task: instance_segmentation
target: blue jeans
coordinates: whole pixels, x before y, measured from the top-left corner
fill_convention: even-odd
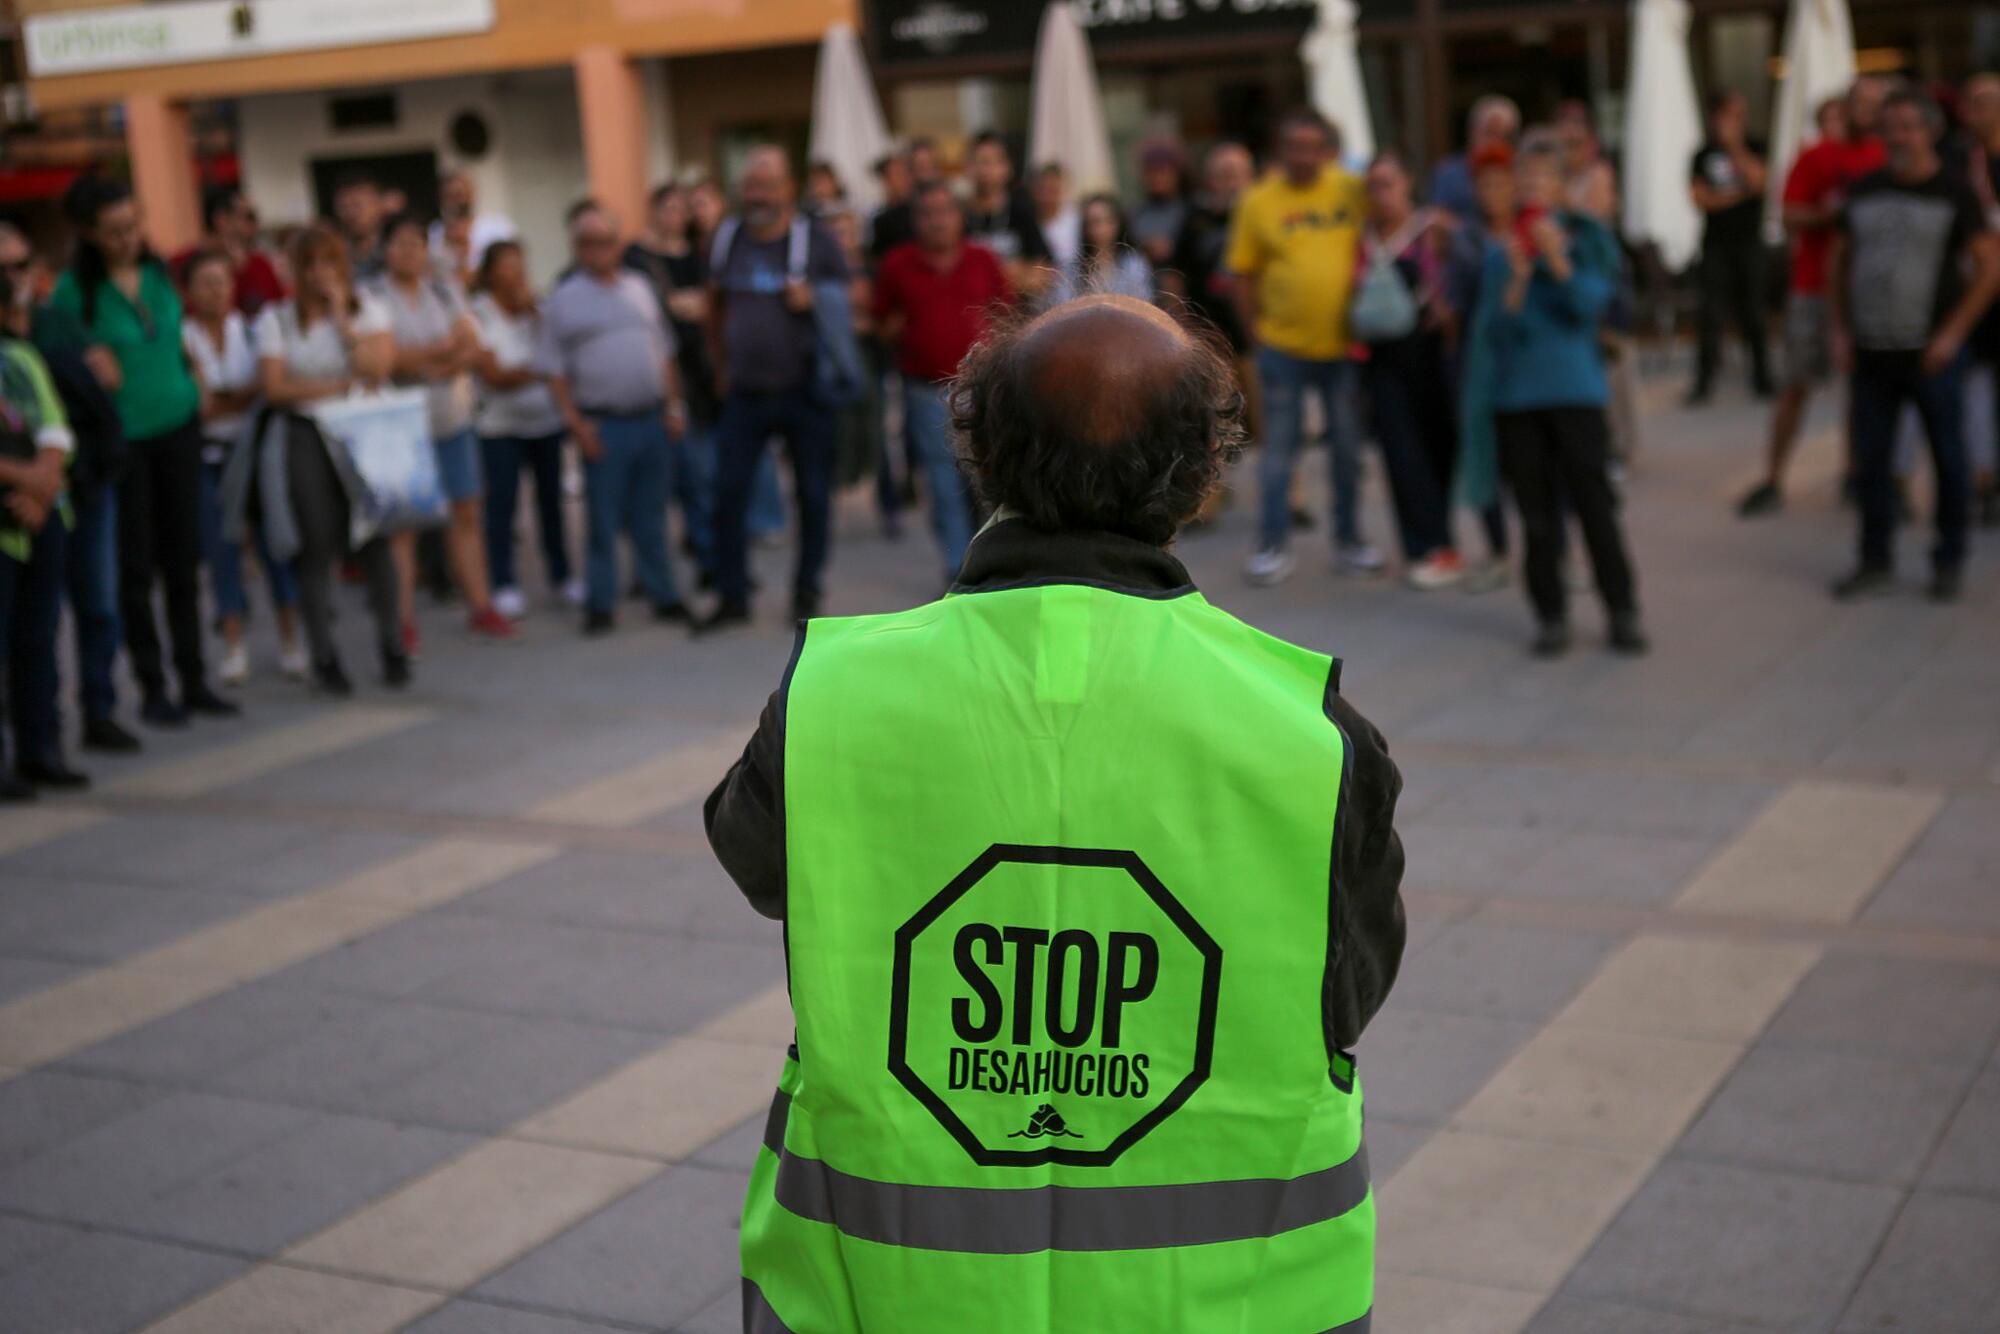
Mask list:
[[[116,704],[114,671],[123,636],[119,599],[118,510],[116,487],[109,482],[71,489],[71,504],[74,517],[66,581],[76,627],[80,706],[85,720],[110,719]]]
[[[541,437],[482,437],[480,441],[486,488],[484,499],[484,539],[490,577],[494,588],[516,587],[514,529],[523,467],[532,475],[536,523],[547,577],[558,588],[571,578],[561,495],[563,432]]]
[[[243,581],[241,545],[224,537],[219,495],[224,464],[218,462],[204,462],[201,526],[204,558],[209,566],[211,589],[218,618],[242,618],[248,614],[248,601]],[[289,566],[274,559],[259,527],[255,534],[257,553],[264,572],[271,601],[275,608],[295,607],[298,595]]]
[[[1301,443],[1304,395],[1310,391],[1320,396],[1331,454],[1333,528],[1336,542],[1342,546],[1360,541],[1358,514],[1359,462],[1353,422],[1354,364],[1345,360],[1306,360],[1266,347],[1257,348],[1256,363],[1261,386],[1265,427],[1260,473],[1259,548],[1283,548],[1290,530],[1289,489]]]
[[[745,606],[748,602],[748,517],[758,470],[769,459],[768,444],[774,435],[785,440],[792,463],[799,512],[800,546],[794,581],[794,596],[817,596],[830,547],[830,506],[836,442],[836,415],[807,390],[786,393],[731,393],[724,403],[717,427],[716,543],[718,587],[724,606]]]
[[[672,485],[672,499],[681,512],[686,547],[701,572],[712,579],[715,572],[714,506],[717,464],[714,426],[700,427],[690,424],[679,446],[681,465],[676,470]],[[777,510],[776,529],[783,529],[782,497],[778,495],[774,468],[767,468],[774,504]],[[756,516],[761,500],[753,503],[752,532],[764,532]]]
[[[1897,424],[1905,402],[1913,405],[1924,427],[1936,474],[1936,541],[1932,559],[1939,570],[1961,567],[1966,555],[1970,497],[1968,456],[1962,429],[1964,354],[1938,375],[1924,375],[1916,354],[1859,353],[1851,380],[1851,429],[1861,513],[1860,559],[1864,567],[1890,569],[1899,504],[1895,483]]]
[[[604,456],[584,464],[587,514],[587,605],[590,611],[609,613],[616,607],[619,589],[616,543],[621,531],[631,543],[638,581],[656,607],[679,605],[680,600],[666,546],[665,509],[677,454],[657,411],[638,416],[593,416]]]
[[[49,763],[59,759],[57,638],[59,634],[66,551],[70,535],[59,516],[52,516],[35,538],[26,563],[0,554],[0,647],[8,681],[9,712],[13,735],[15,764]]]
[[[932,526],[944,557],[946,581],[954,579],[962,564],[971,535],[970,509],[965,481],[952,450],[947,388],[944,384],[904,378],[905,427],[909,457],[923,475],[925,488],[930,498]]]
[[[766,453],[760,462],[754,480],[747,520],[747,529],[751,536],[759,538],[784,532],[787,523],[775,455]]]

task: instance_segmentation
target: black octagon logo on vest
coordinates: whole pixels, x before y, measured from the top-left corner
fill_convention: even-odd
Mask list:
[[[999,843],[988,848],[896,931],[888,1067],[978,1164],[1107,1166],[1181,1107],[1210,1074],[1223,950],[1134,852]]]

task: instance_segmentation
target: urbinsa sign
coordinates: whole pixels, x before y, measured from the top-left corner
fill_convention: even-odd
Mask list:
[[[889,1065],[893,1074],[975,1161],[985,1165],[1107,1165],[1176,1111],[1209,1076],[1222,960],[1220,947],[1137,855],[1128,851],[994,844],[933,897],[896,932]]]

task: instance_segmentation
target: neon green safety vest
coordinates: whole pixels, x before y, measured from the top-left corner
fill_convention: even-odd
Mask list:
[[[1247,627],[1189,589],[1153,596],[1054,582],[959,594],[898,615],[811,621],[789,674],[785,701],[789,983],[798,1028],[749,1189],[742,1231],[746,1328],[754,1334],[935,1334],[946,1331],[1310,1334],[1366,1331],[1373,1290],[1374,1213],[1362,1143],[1362,1101],[1351,1059],[1333,1049],[1321,998],[1331,963],[1332,869],[1347,745],[1328,711],[1336,664]]]

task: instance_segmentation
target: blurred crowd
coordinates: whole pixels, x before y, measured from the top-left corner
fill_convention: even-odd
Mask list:
[[[1646,651],[1632,560],[1620,525],[1620,477],[1639,449],[1636,265],[1617,233],[1619,183],[1581,103],[1531,127],[1503,97],[1473,106],[1465,148],[1422,178],[1394,151],[1347,163],[1338,128],[1308,109],[1284,115],[1266,145],[1145,143],[1134,198],[1076,191],[1059,163],[1019,169],[1003,135],[977,136],[956,165],[921,137],[874,165],[885,205],[863,217],[832,167],[755,149],[733,181],[670,181],[630,220],[586,199],[571,208],[562,276],[539,291],[510,220],[481,210],[468,176],[439,182],[440,217],[423,217],[365,175],[338,182],[329,218],[272,240],[239,190],[207,196],[202,244],[174,257],[150,252],[130,188],[106,175],[81,178],[65,200],[75,244],[60,267],[0,224],[0,613],[12,750],[0,800],[87,784],[63,749],[58,643],[69,608],[81,746],[115,754],[143,744],[120,718],[121,652],[144,724],[165,729],[240,712],[230,690],[251,677],[252,586],[275,628],[274,670],[338,697],[355,690],[333,629],[346,584],[359,586],[383,685],[407,685],[437,606],[456,605],[467,635],[504,643],[534,603],[569,609],[585,635],[613,632],[622,611],[712,634],[752,619],[751,547],[793,535],[792,615],[821,609],[837,492],[865,487],[889,539],[925,513],[937,588],[948,588],[988,507],[968,490],[955,453],[954,372],[989,329],[1076,296],[1107,293],[1161,303],[1232,354],[1258,446],[1249,580],[1277,584],[1295,571],[1298,534],[1325,524],[1336,569],[1363,578],[1397,567],[1412,590],[1492,592],[1519,575],[1544,657],[1570,647],[1571,532],[1578,536],[1613,651]],[[1696,404],[1715,389],[1728,319],[1745,343],[1753,389],[1776,395],[1768,476],[1740,505],[1746,516],[1776,511],[1808,394],[1836,374],[1848,382],[1849,493],[1861,516],[1860,558],[1840,597],[1888,591],[1905,461],[1927,442],[1936,476],[1933,597],[1956,596],[1975,500],[1993,513],[2000,272],[2000,78],[1974,79],[1948,111],[1923,92],[1869,77],[1820,109],[1817,135],[1791,164],[1768,163],[1737,95],[1718,94],[1689,188],[1708,221],[1698,271]],[[370,525],[368,486],[321,416],[326,405],[387,387],[420,390],[443,507],[425,526]],[[1765,183],[1780,169],[1790,257],[1779,366],[1767,356]],[[1363,528],[1364,450],[1377,449],[1394,524],[1393,562]],[[1325,442],[1332,504],[1323,519],[1299,502],[1300,455]]]

